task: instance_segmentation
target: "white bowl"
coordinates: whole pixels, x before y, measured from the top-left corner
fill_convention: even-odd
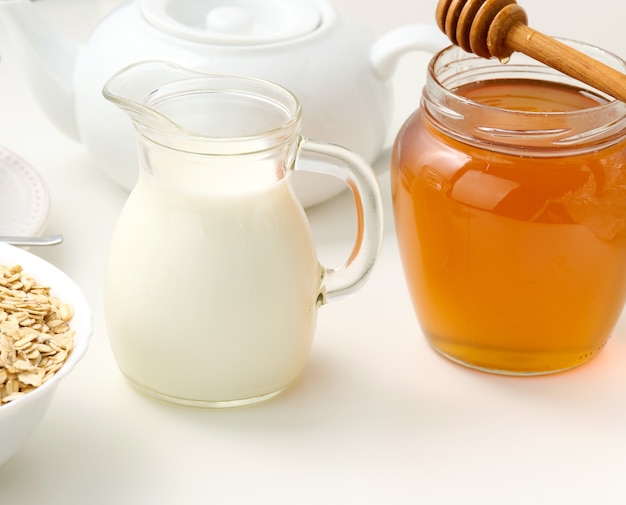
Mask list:
[[[43,418],[59,384],[72,370],[77,363],[86,353],[89,339],[93,331],[92,312],[80,288],[64,273],[56,267],[39,257],[27,251],[4,243],[0,243],[0,264],[7,266],[21,265],[24,271],[38,282],[51,288],[51,293],[65,303],[72,305],[74,309],[74,315],[70,323],[71,329],[75,331],[75,346],[62,367],[43,385],[19,398],[0,406],[0,465],[7,461],[22,447],[38,426]]]

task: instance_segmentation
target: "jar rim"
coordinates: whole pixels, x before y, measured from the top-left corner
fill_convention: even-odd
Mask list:
[[[617,141],[626,134],[626,104],[521,53],[513,53],[508,62],[503,63],[494,58],[488,59],[471,54],[456,46],[449,46],[435,55],[430,61],[426,83],[422,97],[422,107],[439,128],[465,141],[488,142],[503,149],[517,147],[550,148],[577,147]],[[499,79],[523,79],[555,84],[568,85],[599,98],[598,104],[587,108],[564,111],[530,111],[509,109],[481,103],[459,94],[454,91],[465,84],[475,84],[481,81],[493,81]],[[561,38],[557,39],[621,71],[626,73],[626,61],[611,52],[583,42]]]

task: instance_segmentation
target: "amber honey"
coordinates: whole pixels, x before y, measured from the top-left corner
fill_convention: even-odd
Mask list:
[[[586,362],[603,348],[622,311],[626,292],[626,141],[619,131],[596,135],[590,130],[598,119],[577,125],[571,135],[563,134],[571,122],[602,111],[606,99],[573,85],[510,78],[477,81],[451,90],[461,102],[473,104],[449,124],[429,112],[428,102],[407,120],[396,138],[392,158],[392,185],[396,230],[406,279],[422,331],[436,350],[455,361],[483,370],[514,374],[537,374],[564,370]],[[550,130],[543,131],[543,114],[551,114]],[[483,114],[487,125],[504,125],[502,129],[489,127],[481,130]],[[501,124],[496,116],[506,114]],[[519,117],[506,111],[520,111]],[[516,131],[516,121],[524,122]]]

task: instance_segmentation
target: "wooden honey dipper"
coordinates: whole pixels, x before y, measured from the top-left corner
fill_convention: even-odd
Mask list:
[[[626,75],[603,63],[529,27],[525,11],[513,0],[440,0],[437,6],[436,19],[439,28],[445,33],[452,43],[467,51],[485,58],[496,57],[505,63],[514,51],[522,53],[619,100],[626,102]]]

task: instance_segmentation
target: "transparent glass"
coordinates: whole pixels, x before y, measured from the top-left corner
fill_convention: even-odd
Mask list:
[[[117,364],[129,381],[144,392],[173,402],[212,407],[239,406],[271,398],[289,386],[303,369],[312,342],[318,306],[353,293],[363,285],[374,265],[382,242],[382,214],[379,190],[373,171],[360,157],[340,147],[306,139],[300,135],[301,107],[296,97],[281,86],[248,77],[201,74],[162,62],[143,62],[121,71],[106,84],[103,94],[132,117],[137,131],[140,177],[121,214],[111,243],[105,283],[105,306],[107,329]],[[358,229],[352,254],[339,269],[320,266],[306,216],[293,192],[290,175],[297,169],[331,174],[343,180],[354,193]]]
[[[580,365],[595,356],[605,345],[622,311],[626,292],[626,104],[616,101],[516,52],[506,64],[477,57],[451,47],[432,58],[420,108],[406,121],[397,136],[393,150],[391,172],[395,223],[405,276],[421,328],[433,348],[450,359],[474,368],[497,373],[525,375],[551,373]],[[595,47],[571,41],[565,41],[624,72],[624,61]]]

